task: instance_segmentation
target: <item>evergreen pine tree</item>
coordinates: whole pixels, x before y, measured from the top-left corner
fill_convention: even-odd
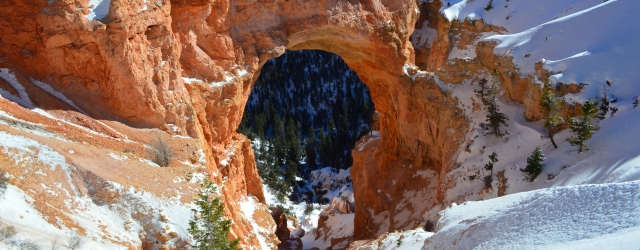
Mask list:
[[[490,155],[489,156],[489,162],[486,163],[484,167],[485,169],[490,171],[490,175],[485,177],[485,180],[484,180],[486,188],[490,188],[491,186],[493,175],[493,173],[494,163],[498,162],[498,156],[496,152],[494,152]]]
[[[202,185],[202,189],[195,202],[197,208],[192,210],[194,213],[194,217],[189,223],[188,231],[192,235],[196,242],[192,247],[199,250],[230,250],[239,249],[238,246],[240,239],[236,239],[232,241],[228,241],[228,234],[232,224],[231,220],[226,219],[223,215],[224,211],[224,204],[220,198],[213,198],[212,195],[216,192],[216,188],[211,181],[205,180]]]
[[[491,87],[488,91],[488,98],[487,103],[485,109],[487,113],[485,121],[488,123],[481,123],[480,126],[483,131],[487,131],[485,135],[493,134],[497,137],[501,137],[504,135],[500,130],[500,126],[508,126],[506,122],[509,118],[503,113],[501,113],[499,108],[497,104],[497,100],[495,96],[496,95],[496,91],[494,87]]]
[[[585,147],[586,149],[585,142],[586,140],[590,139],[595,132],[600,129],[600,127],[592,123],[592,119],[596,116],[597,111],[595,107],[595,103],[589,100],[581,106],[582,111],[582,115],[578,119],[574,117],[569,120],[570,129],[572,134],[573,134],[568,140],[571,145],[579,147],[578,153],[582,152]]]
[[[475,91],[477,97],[479,97],[484,106],[488,105],[488,101],[487,96],[488,88],[487,83],[488,81],[484,78],[478,82],[480,89],[474,90],[474,93]]]
[[[496,152],[494,152],[490,155],[489,156],[489,161],[484,167],[485,169],[491,171],[491,175],[492,175],[492,171],[494,166],[494,163],[498,162],[498,156]]]
[[[488,4],[486,5],[484,9],[487,11],[491,10],[493,8],[492,3],[493,0],[490,0]]]
[[[599,112],[598,117],[601,121],[602,120],[606,118],[606,115],[610,109],[610,102],[608,98],[608,91],[607,86],[610,86],[610,82],[608,81],[607,80],[607,84],[603,85],[603,95],[601,98],[600,107],[599,105],[600,113]]]
[[[315,140],[316,140],[315,128],[312,126],[310,129],[309,135],[306,140],[305,146],[306,156],[306,163],[310,170],[315,170],[316,168],[316,155],[317,157],[316,151],[317,145]]]
[[[287,135],[288,155],[288,159],[296,162],[300,161],[301,154],[300,134],[298,128],[292,118],[288,120],[286,131]]]
[[[520,170],[527,175],[527,180],[531,182],[533,182],[536,178],[541,172],[543,167],[545,165],[540,163],[545,160],[547,160],[542,152],[541,147],[538,146],[533,152],[532,155],[527,158],[527,164],[525,168]]]
[[[319,166],[323,166],[327,162],[325,156],[326,158],[326,151],[327,143],[327,139],[323,131],[322,130],[318,131],[320,132],[318,136],[318,145],[317,152],[318,152],[317,156],[317,161],[319,165]]]
[[[541,97],[540,98],[540,105],[545,116],[544,119],[543,125],[547,130],[548,136],[550,139],[554,148],[558,148],[558,147],[553,138],[557,130],[559,130],[563,123],[562,117],[560,115],[559,111],[561,103],[559,99],[555,95],[548,81],[548,79],[544,84]]]
[[[634,97],[632,102],[633,108],[636,108],[639,104],[638,96],[637,96],[635,97]]]

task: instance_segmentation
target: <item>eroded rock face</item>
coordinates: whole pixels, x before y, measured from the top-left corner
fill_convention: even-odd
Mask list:
[[[278,245],[278,249],[289,250],[298,250],[302,249],[302,243],[300,238],[291,238],[291,232],[287,225],[287,219],[284,213],[277,210],[272,210],[271,215],[277,226],[275,234],[276,234],[281,243]]]
[[[88,6],[88,0],[29,1],[8,0],[0,3],[0,67],[9,68],[24,77],[46,82],[53,90],[64,93],[80,110],[94,119],[116,120],[133,127],[160,128],[175,134],[192,136],[200,141],[211,176],[221,186],[227,205],[226,215],[235,221],[231,237],[242,237],[245,245],[259,246],[256,237],[251,237],[252,225],[243,218],[238,202],[250,194],[260,201],[264,199],[252,152],[247,139],[235,132],[241,119],[244,106],[260,68],[267,60],[280,55],[287,49],[319,49],[339,54],[370,88],[372,98],[380,115],[380,137],[376,146],[363,155],[353,154],[357,160],[352,169],[356,202],[355,239],[369,238],[388,230],[415,227],[421,212],[435,205],[443,194],[439,177],[451,168],[453,159],[467,129],[464,118],[457,108],[455,100],[441,90],[433,78],[408,65],[414,62],[414,50],[409,38],[420,12],[414,0],[370,0],[358,2],[343,0],[302,1],[250,0],[229,1],[197,0],[111,0],[107,14],[89,21],[86,16],[94,6]],[[440,65],[449,48],[446,41],[428,53],[432,55],[425,64]],[[54,108],[36,97],[33,104],[46,109]],[[407,209],[412,211],[409,216],[398,214]],[[422,198],[419,205],[413,201],[416,195]],[[63,105],[62,109],[77,109]]]

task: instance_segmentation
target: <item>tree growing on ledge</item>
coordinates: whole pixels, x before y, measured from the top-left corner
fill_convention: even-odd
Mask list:
[[[481,100],[483,104],[483,105],[487,106],[488,104],[488,94],[489,86],[488,88],[487,83],[488,81],[484,78],[480,80],[479,80],[478,84],[480,88],[481,89],[474,90],[474,91],[476,94]]]
[[[485,131],[485,135],[494,135],[497,137],[501,137],[504,135],[499,128],[502,126],[508,126],[506,122],[509,118],[503,113],[501,113],[499,108],[497,104],[496,91],[493,85],[488,91],[488,96],[486,106],[485,108],[487,112],[485,123],[480,124],[482,130]]]
[[[198,196],[197,200],[195,201],[196,209],[191,209],[194,213],[194,217],[189,223],[189,232],[193,237],[197,244],[192,245],[193,249],[204,250],[232,250],[239,249],[238,246],[240,239],[229,241],[227,236],[231,227],[231,220],[226,219],[223,215],[224,209],[224,204],[220,198],[212,198],[211,196],[216,192],[216,188],[211,181],[205,180],[202,185],[202,189]]]
[[[490,155],[489,156],[489,161],[484,167],[485,169],[490,171],[490,175],[485,177],[484,184],[485,182],[485,187],[490,188],[491,188],[491,185],[493,176],[493,172],[494,164],[499,161],[498,158],[498,156],[496,152],[494,152]]]
[[[559,130],[563,123],[563,119],[560,115],[559,111],[561,103],[560,99],[556,97],[548,81],[549,80],[545,81],[539,103],[545,116],[544,119],[543,125],[547,130],[548,136],[554,148],[558,148],[558,147],[553,138],[556,132]]]
[[[487,11],[491,10],[493,8],[492,3],[493,0],[490,0],[488,4],[486,5],[484,9]]]
[[[593,118],[595,118],[597,114],[597,110],[593,101],[588,100],[581,106],[582,114],[579,119],[573,118],[569,119],[570,130],[573,135],[567,139],[571,145],[580,147],[579,148],[577,153],[581,153],[586,147],[585,142],[592,137],[595,132],[600,129],[600,127],[592,123]]]
[[[543,167],[545,165],[540,163],[545,160],[547,160],[542,152],[541,147],[538,146],[533,152],[532,155],[527,158],[527,165],[524,169],[520,169],[526,176],[527,174],[527,179],[529,182],[533,182],[541,172]]]

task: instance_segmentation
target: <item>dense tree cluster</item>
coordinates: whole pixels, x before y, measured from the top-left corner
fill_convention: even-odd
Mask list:
[[[304,178],[308,177],[310,171],[325,167],[345,169],[352,165],[351,151],[359,137],[369,132],[374,106],[367,87],[339,56],[324,51],[287,51],[283,56],[268,61],[264,66],[248,100],[239,131],[255,141],[260,141],[259,145],[254,145],[259,173],[265,182],[277,192],[280,199],[284,199],[286,194],[296,190],[297,177]]]

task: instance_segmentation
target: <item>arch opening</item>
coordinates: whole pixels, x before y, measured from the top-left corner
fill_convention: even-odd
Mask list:
[[[320,206],[330,205],[347,215],[340,219],[353,223],[354,211],[353,184],[349,169],[353,162],[351,153],[356,143],[362,136],[371,132],[375,107],[369,93],[369,89],[338,55],[320,50],[287,50],[282,56],[270,60],[264,64],[247,100],[242,121],[237,130],[251,140],[259,174],[264,183],[268,205],[274,210],[286,213],[300,222],[307,221],[300,226],[307,236],[302,238],[305,245],[323,244],[320,242],[313,242],[317,237],[308,237],[321,232],[312,232],[321,212]],[[330,235],[329,239],[352,236],[353,230],[336,235]]]

